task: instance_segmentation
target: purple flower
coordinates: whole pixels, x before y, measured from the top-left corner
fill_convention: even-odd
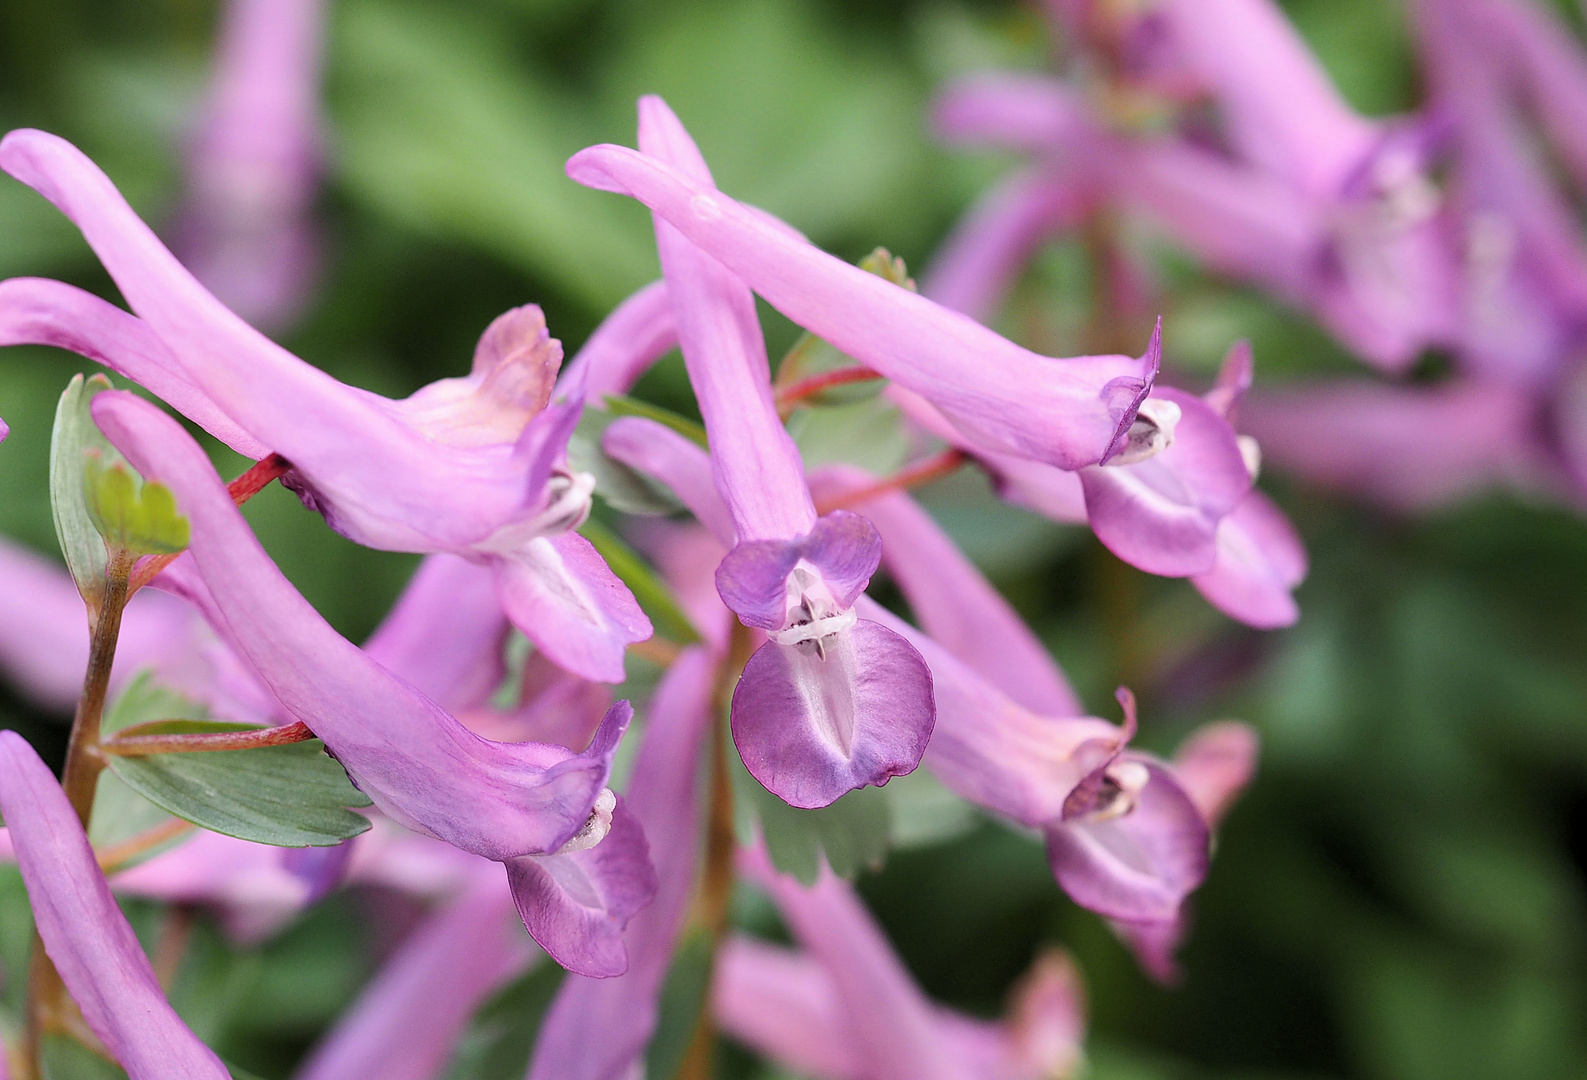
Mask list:
[[[316,238],[306,219],[320,165],[318,92],[323,16],[323,0],[232,0],[227,5],[217,61],[203,115],[188,157],[189,194],[181,227],[185,260],[197,277],[229,307],[257,326],[279,326],[289,321],[307,298],[318,259]]]
[[[1162,921],[1177,918],[1182,900],[1203,880],[1207,863],[1207,823],[1177,779],[1160,761],[1126,749],[1135,729],[1133,699],[1121,690],[1126,722],[1122,730],[1104,721],[1082,716],[1056,665],[1007,605],[911,498],[890,492],[865,503],[886,540],[887,564],[921,621],[925,634],[865,600],[863,611],[911,639],[932,668],[938,707],[938,723],[925,762],[946,785],[970,801],[1046,833],[1050,860],[1059,883],[1077,902],[1112,918],[1130,921]],[[852,482],[853,473],[829,472],[828,477]]]
[[[147,385],[236,449],[255,457],[274,450],[295,466],[286,481],[339,532],[365,545],[391,550],[456,552],[493,567],[501,600],[515,623],[560,665],[594,680],[622,681],[624,645],[647,637],[652,629],[630,594],[584,539],[572,531],[588,512],[592,479],[566,470],[565,445],[581,409],[582,389],[575,380],[561,399],[551,400],[561,347],[546,332],[540,309],[528,305],[501,316],[482,335],[470,376],[433,383],[402,402],[344,386],[273,344],[226,309],[183,269],[126,204],[105,175],[67,142],[41,132],[23,130],[0,141],[0,166],[44,193],[78,224],[142,321],[65,286],[10,281],[0,289],[0,342],[39,341],[74,348]]]
[[[1403,387],[1357,379],[1344,379],[1328,382],[1296,385],[1253,396],[1244,410],[1244,424],[1260,438],[1266,457],[1296,475],[1327,486],[1356,492],[1396,510],[1418,511],[1449,503],[1495,484],[1524,479],[1537,472],[1533,427],[1534,403],[1528,393],[1500,384],[1460,381],[1434,387]]]
[[[627,972],[613,979],[592,980],[573,975],[564,984],[539,1030],[529,1080],[613,1080],[626,1076],[640,1059],[656,1027],[660,994],[696,882],[700,843],[699,766],[705,741],[712,736],[712,697],[718,657],[702,647],[685,650],[668,670],[656,692],[647,719],[647,729],[627,796],[631,811],[644,827],[660,880],[655,902],[631,920],[624,936],[630,960]]]
[[[1255,281],[1311,311],[1352,347],[1386,368],[1401,370],[1429,343],[1449,340],[1454,322],[1455,265],[1435,193],[1423,172],[1427,135],[1421,128],[1379,126],[1350,112],[1280,13],[1262,0],[1220,0],[1206,7],[1175,1],[1143,17],[1151,21],[1163,55],[1172,55],[1173,81],[1189,76],[1211,95],[1224,120],[1225,152],[1206,147],[1196,131],[1152,138],[1120,131],[1062,82],[1032,77],[979,76],[951,87],[936,110],[939,130],[948,140],[992,143],[1039,155],[1057,190],[1047,197],[1113,204],[1150,222],[1215,269]],[[990,244],[1006,220],[981,216],[958,233],[948,255],[968,260],[982,248],[970,227],[987,230]],[[1069,219],[1032,214],[1025,222],[1036,233],[1019,245],[1029,249]],[[938,266],[962,296],[973,264]],[[993,278],[969,296],[995,296],[1000,289]],[[1148,95],[1158,90],[1148,75],[1133,73]],[[1014,268],[986,262],[985,271],[1006,276]]]
[[[739,863],[751,879],[769,893],[804,951],[797,951],[742,937],[728,940],[718,957],[712,1006],[724,1031],[794,1070],[820,1080],[1043,1080],[1071,1075],[1080,1063],[1084,1016],[1082,993],[1072,964],[1061,955],[1042,958],[1016,993],[1011,1015],[1001,1021],[976,1020],[931,1003],[917,987],[852,888],[826,870],[812,888],[776,873],[760,849],[745,849]]]
[[[199,607],[291,715],[309,725],[381,810],[400,823],[506,865],[520,913],[535,938],[563,965],[595,976],[622,971],[621,925],[654,893],[654,876],[638,826],[606,788],[613,752],[632,712],[625,701],[610,710],[590,747],[580,754],[548,743],[493,743],[476,736],[440,707],[335,633],[277,570],[249,530],[203,452],[178,424],[156,407],[124,392],[105,392],[94,400],[94,418],[141,473],[170,485],[193,527],[190,551],[161,577]]]
[[[856,617],[851,609],[880,559],[880,542],[865,519],[841,511],[817,520],[796,446],[777,416],[770,385],[769,365],[750,288],[658,215],[657,242],[684,359],[705,420],[715,485],[729,511],[737,541],[716,572],[720,597],[746,626],[764,631],[769,639],[751,658],[733,695],[733,735],[747,769],[766,787],[796,807],[825,806],[851,789],[913,771],[925,747],[933,721],[930,673],[914,649],[892,632]],[[659,98],[640,101],[640,142],[658,161],[712,191],[710,174],[683,126]]]
[[[21,736],[7,730],[0,733],[0,811],[5,818],[44,947],[88,1025],[133,1080],[228,1080],[229,1074],[218,1058],[189,1030],[167,1002],[134,933],[112,897],[85,834],[55,777]]]
[[[1106,459],[1149,387],[1150,374],[1140,360],[1115,355],[1057,360],[1032,354],[963,316],[816,249],[787,227],[722,195],[698,171],[621,147],[602,145],[582,151],[568,162],[569,176],[589,186],[634,196],[786,315],[838,349],[935,403],[966,438],[979,447],[1076,468]]]
[[[1099,539],[1120,558],[1151,573],[1189,577],[1209,600],[1230,616],[1260,627],[1288,625],[1299,615],[1289,592],[1305,575],[1305,554],[1291,527],[1271,501],[1252,488],[1257,453],[1255,441],[1237,436],[1232,424],[1234,409],[1250,382],[1249,348],[1243,345],[1233,348],[1218,387],[1202,399],[1160,384],[1144,402],[1118,453],[1107,463],[1073,473],[1007,455],[977,454],[978,460],[995,480],[1003,498],[1062,522],[1088,522]],[[930,433],[963,444],[927,401],[894,387],[893,398]]]

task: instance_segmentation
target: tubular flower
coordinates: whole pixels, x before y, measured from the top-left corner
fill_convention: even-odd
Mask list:
[[[1101,462],[1111,455],[1150,386],[1151,374],[1142,360],[1118,355],[1054,359],[1031,353],[960,314],[820,251],[786,226],[723,195],[700,172],[649,153],[604,144],[582,151],[568,162],[568,175],[590,187],[631,195],[797,323],[865,365],[933,402],[964,437],[979,448],[1031,458],[1070,469]]]
[[[1134,731],[1134,703],[1124,691],[1126,727],[1081,715],[1066,681],[1034,638],[984,579],[912,500],[897,492],[874,496],[864,504],[885,539],[888,567],[926,627],[924,633],[863,596],[856,601],[857,612],[908,639],[925,659],[932,673],[937,719],[924,761],[948,787],[971,802],[1046,833],[1055,876],[1076,902],[1127,923],[1177,920],[1182,901],[1204,879],[1208,858],[1208,823],[1169,768],[1154,758],[1126,750]],[[630,443],[642,424],[651,443],[668,449],[642,456],[613,455],[638,469],[643,461],[702,522],[724,517],[720,497],[706,482],[701,448],[654,421],[631,418],[621,443]],[[871,477],[852,467],[827,467],[814,476],[815,489],[823,495],[867,487]]]
[[[0,341],[34,341],[74,348],[148,386],[239,451],[256,457],[273,450],[294,464],[286,482],[337,531],[364,545],[390,550],[455,552],[492,567],[503,604],[515,623],[560,665],[594,680],[621,682],[624,645],[650,635],[650,625],[631,595],[574,528],[587,516],[593,480],[565,466],[565,447],[583,402],[577,379],[552,400],[561,347],[548,336],[538,307],[520,307],[498,318],[481,337],[470,376],[436,382],[399,402],[345,386],[278,347],[228,311],[182,268],[126,204],[107,177],[70,144],[42,132],[22,130],[0,141],[0,166],[47,196],[79,226],[140,318],[65,286],[25,281],[0,284]]]
[[[115,903],[77,818],[55,777],[21,736],[7,730],[0,733],[0,803],[44,947],[93,1032],[134,1080],[230,1080],[227,1069],[181,1020],[169,1005],[130,925]]]
[[[769,639],[748,662],[733,697],[731,728],[745,765],[762,784],[796,807],[823,807],[853,788],[909,773],[919,761],[933,724],[930,674],[917,652],[893,632],[858,618],[851,609],[880,560],[880,542],[871,526],[857,515],[837,511],[818,520],[804,478],[800,454],[777,416],[770,389],[769,365],[750,289],[658,214],[657,243],[685,359],[711,442],[712,475],[731,517],[737,541],[716,571],[717,592],[745,625],[763,631]],[[683,126],[658,97],[641,101],[640,142],[647,151],[703,189],[712,191],[710,174]]]
[[[717,658],[704,648],[687,649],[670,668],[658,688],[648,716],[646,733],[627,795],[630,810],[643,825],[658,872],[659,885],[655,902],[631,921],[624,935],[631,965],[618,978],[596,981],[573,976],[563,985],[540,1030],[528,1076],[531,1080],[617,1080],[630,1075],[654,1032],[659,1012],[659,998],[695,885],[700,846],[699,769],[701,751],[712,729],[712,699]]]
[[[1081,1063],[1080,1040],[1085,1026],[1082,994],[1073,965],[1059,954],[1040,960],[1015,995],[1011,1014],[1001,1022],[973,1019],[929,1002],[917,987],[852,888],[828,870],[809,888],[776,873],[760,848],[742,850],[740,864],[750,878],[769,893],[803,949],[798,951],[742,937],[729,940],[718,956],[712,1006],[725,1031],[763,1053],[817,1080],[1048,1080],[1072,1076]]]
[[[1117,455],[1109,463],[1072,473],[1005,455],[976,455],[1006,499],[1061,522],[1088,522],[1099,539],[1120,558],[1143,570],[1167,576],[1188,576],[1209,601],[1230,616],[1263,628],[1290,624],[1299,616],[1289,592],[1305,576],[1305,554],[1296,535],[1278,508],[1252,486],[1257,464],[1257,442],[1235,434],[1235,410],[1250,383],[1251,365],[1248,345],[1232,348],[1217,387],[1202,398],[1159,384],[1142,406]],[[929,432],[964,446],[925,400],[894,388],[894,400]]]
[[[322,0],[232,0],[227,4],[217,61],[203,115],[188,158],[189,193],[181,230],[185,258],[197,277],[230,308],[255,325],[274,326],[288,322],[306,299],[318,258],[316,238],[307,218],[320,165],[318,91],[324,14]]]
[[[565,966],[594,975],[613,975],[624,968],[620,935],[624,921],[648,902],[656,887],[641,831],[605,786],[615,748],[632,712],[625,701],[611,708],[589,748],[581,753],[543,743],[493,743],[474,734],[436,704],[334,632],[286,581],[253,537],[203,452],[176,422],[152,405],[123,392],[105,392],[95,399],[94,418],[140,472],[168,484],[193,524],[190,551],[162,576],[199,608],[292,716],[310,726],[379,808],[399,823],[505,865],[521,914],[535,939]]]

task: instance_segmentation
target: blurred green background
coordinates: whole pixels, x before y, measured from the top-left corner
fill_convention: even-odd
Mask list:
[[[1568,511],[1497,496],[1419,521],[1397,519],[1264,475],[1303,533],[1314,561],[1296,629],[1258,634],[1213,613],[1186,583],[1149,578],[1117,562],[1089,537],[999,506],[968,477],[926,491],[925,499],[1052,646],[1092,708],[1107,714],[1113,684],[1128,680],[1142,697],[1145,743],[1165,750],[1198,722],[1235,715],[1260,727],[1265,746],[1259,777],[1224,826],[1177,990],[1155,989],[1099,921],[1060,897],[1036,842],[988,822],[951,842],[899,851],[861,886],[920,982],[941,1001],[989,1016],[1040,945],[1058,942],[1077,953],[1090,989],[1092,1074],[1100,1079],[1342,1077],[1396,1080],[1587,1077],[1587,524]],[[1052,47],[1035,9],[991,0],[332,0],[325,97],[327,178],[319,208],[327,259],[317,298],[284,344],[346,381],[396,396],[466,368],[476,335],[502,309],[535,300],[571,352],[612,305],[657,273],[647,216],[633,203],[573,186],[561,163],[585,144],[633,140],[635,97],[662,92],[694,132],[724,190],[781,215],[828,249],[853,259],[882,243],[920,269],[955,218],[1008,161],[935,148],[924,125],[932,89],[950,76],[990,66],[1043,67]],[[38,125],[78,142],[155,225],[169,222],[181,196],[180,151],[205,79],[218,11],[201,0],[3,0],[0,4],[0,129]],[[204,927],[174,996],[200,1034],[262,1077],[280,1077],[360,986],[395,931],[360,918],[357,896],[342,895],[263,947],[238,952]],[[1321,331],[1270,302],[1178,268],[1164,306],[1169,363],[1189,384],[1204,378],[1233,336],[1254,339],[1260,381],[1355,366]],[[329,619],[356,641],[378,621],[414,560],[350,546],[276,488],[247,510],[274,557]],[[0,412],[13,428],[0,453],[0,532],[52,551],[45,462],[54,401],[79,362],[44,349],[0,349]],[[1399,7],[1384,0],[1298,0],[1285,5],[1355,105],[1374,114],[1414,105],[1418,88]],[[0,178],[0,276],[45,274],[116,296],[76,232],[32,191]],[[1082,246],[1055,243],[1019,286],[1002,329],[1060,344],[1083,318],[1090,275]],[[58,752],[66,729],[0,689],[0,719]],[[27,912],[14,874],[2,879],[0,952],[26,947]],[[641,394],[684,410],[689,398],[675,358],[643,383]],[[793,328],[768,316],[774,356]]]

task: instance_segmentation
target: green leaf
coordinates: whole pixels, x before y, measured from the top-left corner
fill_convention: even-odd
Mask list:
[[[672,1080],[679,1072],[706,1003],[714,954],[712,937],[704,928],[696,927],[684,935],[674,953],[659,999],[656,1029],[646,1053],[645,1077],[649,1080]]]
[[[155,681],[152,671],[145,670],[138,673],[133,680],[107,708],[101,721],[101,732],[106,737],[134,725],[173,719],[201,721],[211,719],[209,711],[203,704]]]
[[[892,826],[891,844],[896,849],[924,847],[947,842],[970,832],[983,820],[973,805],[947,788],[927,769],[917,768],[913,773],[891,779],[881,790],[889,800]]]
[[[566,974],[564,970],[554,963],[542,962],[495,994],[476,1014],[446,1075],[446,1080],[521,1080],[526,1071],[542,1022]]]
[[[91,519],[85,496],[85,451],[97,449],[106,461],[114,459],[116,452],[91,419],[89,407],[94,395],[113,386],[105,376],[97,374],[88,379],[77,373],[59,399],[52,432],[49,470],[51,507],[56,533],[70,573],[85,600],[97,608],[104,589],[107,556],[103,538]]]
[[[238,750],[159,754],[140,757],[107,756],[109,769],[135,791],[167,811],[204,828],[246,840],[285,847],[330,846],[368,830],[370,820],[346,808],[371,805],[369,799],[352,786],[343,769],[324,752],[323,743],[313,740],[296,744]],[[253,729],[252,725],[178,719],[162,724],[150,733],[182,734]]]
[[[863,869],[874,867],[883,860],[891,843],[892,823],[890,801],[883,788],[869,787],[852,790],[827,807],[810,810],[794,808],[756,782],[735,754],[733,774],[740,840],[751,841],[757,821],[774,866],[809,886],[817,880],[823,858],[836,874],[852,880]]]
[[[96,447],[84,450],[83,490],[89,519],[106,542],[139,554],[173,554],[186,548],[190,539],[190,523],[177,510],[174,496],[168,487],[156,482],[144,482],[123,460],[109,460]]]
[[[616,417],[636,416],[650,419],[661,423],[696,443],[702,448],[708,448],[707,434],[703,426],[683,416],[655,404],[623,395],[607,395],[605,399],[608,411]]]
[[[613,533],[598,522],[588,520],[580,531],[590,542],[612,570],[630,589],[660,635],[679,644],[692,644],[702,639],[674,597],[670,589],[640,557]]]
[[[813,469],[825,464],[844,463],[858,466],[878,475],[893,473],[905,463],[909,450],[909,439],[899,409],[884,398],[873,396],[863,400],[812,408],[799,408],[790,416],[787,426],[799,449],[806,469]]]
[[[569,465],[574,471],[591,473],[596,479],[595,493],[613,509],[626,513],[645,515],[672,514],[682,509],[682,504],[665,486],[606,455],[601,443],[606,429],[618,416],[612,413],[586,407],[569,442],[567,451]]]
[[[604,312],[657,274],[652,225],[642,205],[570,184],[563,170],[567,158],[605,132],[591,114],[588,91],[576,91],[542,64],[521,61],[513,32],[474,5],[435,6],[394,0],[354,0],[338,7],[335,67],[338,73],[336,162],[350,195],[430,235],[463,239],[504,258],[569,295],[590,312]]]

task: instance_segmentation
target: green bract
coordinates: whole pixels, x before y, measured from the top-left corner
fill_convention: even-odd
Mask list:
[[[190,540],[190,524],[177,510],[174,496],[168,487],[155,482],[144,482],[123,460],[109,460],[99,448],[89,447],[83,451],[83,490],[88,517],[106,543],[139,554],[172,554],[185,550]]]
[[[105,582],[106,554],[104,542],[89,515],[84,496],[84,452],[93,448],[109,459],[116,453],[88,415],[91,398],[112,385],[103,374],[86,378],[79,373],[73,377],[58,403],[52,432],[50,466],[50,499],[55,529],[68,568],[84,600],[97,607]]]

